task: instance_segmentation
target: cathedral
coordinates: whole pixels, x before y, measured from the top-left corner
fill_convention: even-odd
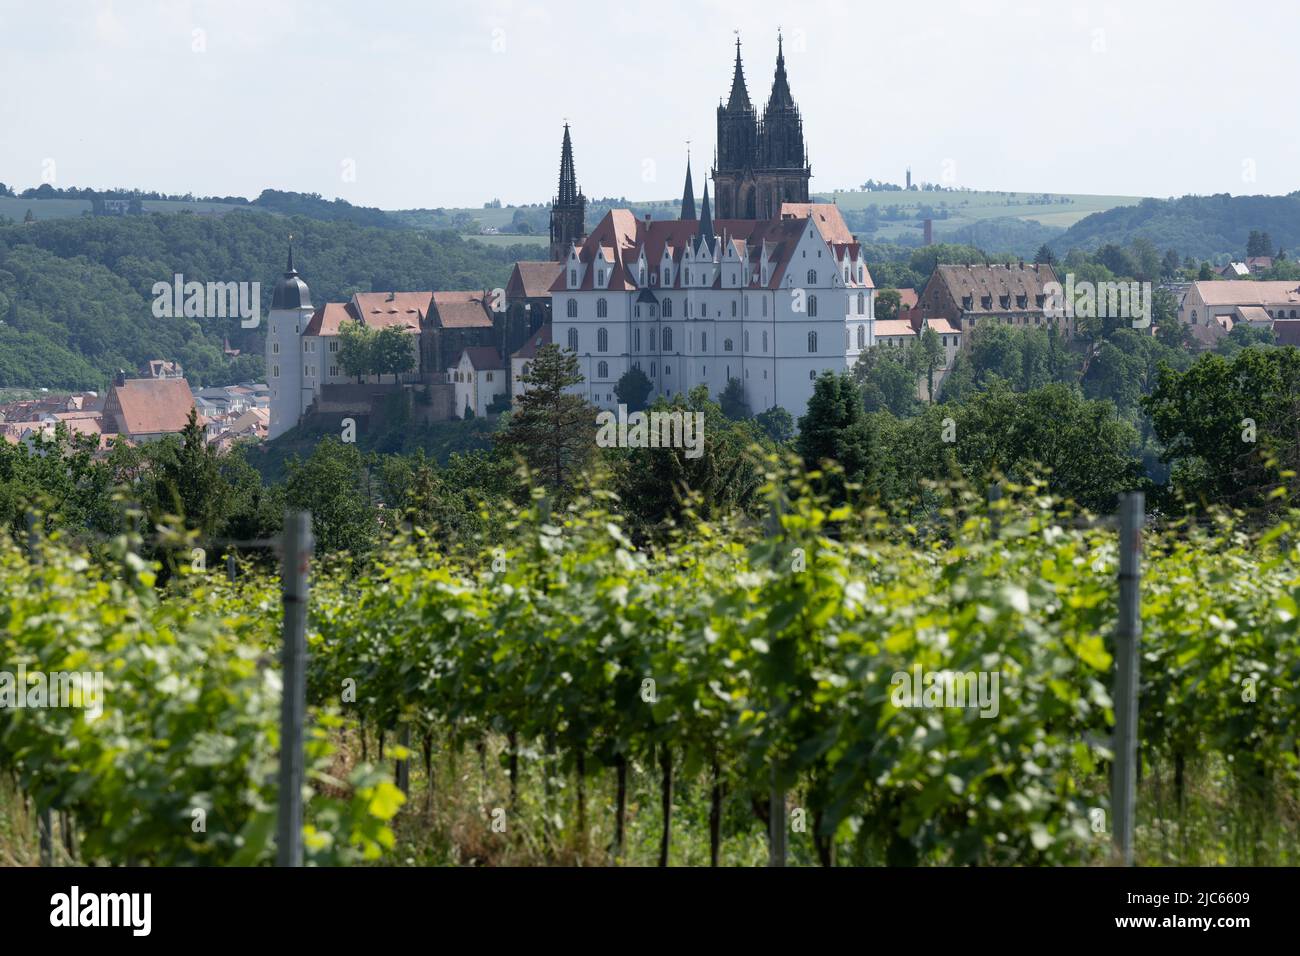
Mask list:
[[[779,215],[783,203],[808,203],[811,172],[804,143],[802,120],[791,93],[785,67],[782,40],[778,34],[778,50],[774,78],[769,97],[760,117],[752,105],[747,90],[738,38],[732,84],[728,100],[717,108],[717,145],[712,175],[718,218],[741,220],[770,219]]]

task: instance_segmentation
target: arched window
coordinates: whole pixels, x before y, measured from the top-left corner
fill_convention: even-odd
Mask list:
[[[761,300],[762,302],[761,313],[763,317],[767,317],[768,313],[768,301],[765,297]]]
[[[743,331],[743,350],[747,353],[750,349],[750,335],[748,330]]]
[[[807,283],[810,285],[815,285],[817,281],[817,274],[815,269],[809,269],[807,275]]]
[[[597,308],[596,313],[598,318],[603,318],[607,317],[608,307],[606,299],[602,297],[597,300]]]
[[[608,363],[605,361],[599,361],[597,367],[597,378],[602,379],[608,378],[609,373],[608,370]]]
[[[765,329],[762,333],[762,350],[765,354],[768,350],[768,334]]]
[[[670,299],[666,298],[663,301],[663,317],[668,318],[672,317],[672,304]]]
[[[817,353],[817,335],[816,331],[810,331],[807,337],[808,353]]]
[[[639,352],[641,349],[641,331],[639,328],[634,330],[634,351]]]
[[[810,380],[816,380],[816,371],[811,369],[810,368],[809,375]]]
[[[597,352],[608,352],[608,331],[603,327],[597,330]]]
[[[667,352],[671,351],[673,347],[672,344],[673,337],[671,328],[667,328],[663,330],[663,335],[662,342],[664,351]]]
[[[807,312],[810,317],[817,317],[817,297],[814,295],[809,295],[807,302]]]
[[[865,326],[860,324],[857,328],[857,347],[860,351],[865,348]]]
[[[737,317],[737,304],[734,300],[731,303],[731,317],[733,318]]]
[[[850,280],[850,271],[848,266],[846,265],[843,270],[843,278],[845,283],[848,283]]]
[[[865,314],[865,293],[859,292],[857,295],[857,308],[858,314],[862,315]]]
[[[1197,310],[1192,310],[1191,315],[1191,324],[1194,325],[1198,324]]]
[[[649,331],[649,350],[652,352],[656,350],[656,330],[652,328]]]
[[[570,351],[577,352],[578,350],[578,332],[576,328],[569,328],[567,334],[567,346]]]
[[[566,311],[567,317],[572,318],[576,318],[578,314],[578,305],[576,299],[571,298],[567,300]]]
[[[708,348],[707,341],[707,332],[701,332],[701,350],[707,352]]]
[[[729,352],[733,351],[733,340],[729,338],[724,340],[724,351]]]
[[[605,274],[603,269],[598,270],[597,277],[597,284],[603,287],[605,283]]]

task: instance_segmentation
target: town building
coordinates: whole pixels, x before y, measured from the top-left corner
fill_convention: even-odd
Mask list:
[[[1272,321],[1300,319],[1300,284],[1295,281],[1226,280],[1206,280],[1192,282],[1181,302],[1178,317],[1190,330],[1194,338],[1203,345],[1211,346],[1240,321],[1262,327]]]
[[[448,380],[454,387],[455,400],[453,406],[460,417],[466,417],[466,410],[472,412],[473,417],[483,417],[495,409],[496,403],[507,395],[510,385],[500,352],[495,348],[487,346],[465,348],[447,373]]]
[[[196,410],[189,384],[183,379],[167,378],[127,379],[124,373],[119,372],[106,396],[99,428],[106,435],[116,435],[136,443],[156,440],[170,434],[178,434],[186,427],[190,414]],[[207,423],[200,415],[197,423],[202,427]]]
[[[1055,324],[1066,337],[1073,336],[1074,320],[1070,315],[1055,320],[1047,311],[1049,293],[1044,287],[1059,280],[1050,264],[1027,264],[1020,262],[1001,264],[941,264],[937,266],[919,295],[916,308],[922,320],[942,318],[958,333],[969,333],[980,321],[992,321],[1013,326],[1032,327]]]

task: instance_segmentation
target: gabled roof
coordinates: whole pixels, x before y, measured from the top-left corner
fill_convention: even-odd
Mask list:
[[[650,274],[657,278],[659,266],[667,250],[674,265],[679,265],[688,248],[695,249],[702,222],[690,219],[646,221],[638,218],[628,209],[611,209],[594,228],[578,250],[579,260],[587,265],[578,291],[592,291],[600,287],[615,291],[633,291],[639,288],[634,270],[630,268],[644,253]],[[769,220],[714,220],[710,232],[732,248],[744,250],[747,263],[746,288],[778,288],[809,220],[828,244],[844,243],[858,246],[834,204],[783,204],[782,217]],[[597,287],[591,266],[601,248],[612,252],[613,262],[608,285]],[[761,284],[761,258],[765,250],[771,256],[767,285]],[[568,291],[563,269],[550,287],[552,294]],[[672,288],[683,288],[681,272],[675,269]],[[661,288],[657,282],[650,283],[653,288]],[[864,281],[863,287],[871,287],[870,281]]]
[[[131,435],[142,435],[180,432],[186,425],[189,413],[194,407],[193,397],[185,379],[128,379],[122,384],[115,384],[111,387],[105,410],[113,409],[116,421],[103,423],[104,429]]]
[[[316,310],[302,334],[312,336],[335,336],[340,334],[340,325],[345,322],[356,321],[356,317],[351,311],[347,303],[326,303]]]
[[[1300,346],[1300,319],[1292,320],[1275,320],[1272,329],[1276,343],[1281,346]]]
[[[491,328],[494,324],[483,292],[451,291],[432,293],[433,313],[442,328]]]
[[[428,292],[372,292],[354,294],[350,303],[353,317],[359,318],[366,326],[381,329],[391,326],[419,329],[429,312],[430,297],[435,294]]]
[[[1300,305],[1300,285],[1295,280],[1279,281],[1232,280],[1224,281],[1204,280],[1193,284],[1198,295],[1207,306],[1264,305]]]
[[[1042,311],[1044,307],[1037,304],[1037,295],[1045,295],[1042,288],[1046,283],[1058,281],[1051,264],[939,264],[930,280],[943,283],[954,301],[961,307],[963,297],[972,297],[970,312]],[[1016,300],[1018,296],[1026,296],[1026,304],[1020,307]],[[992,298],[990,305],[986,308],[981,301],[986,295]],[[1009,296],[1009,302],[1005,307],[1000,302],[1001,296]]]
[[[503,369],[504,365],[497,349],[489,346],[475,346],[463,349],[457,358],[454,364],[459,365],[465,358],[469,359],[471,365],[476,371],[495,370]]]
[[[523,261],[515,264],[505,288],[506,299],[533,298],[541,298],[548,297],[550,288],[565,268],[563,262],[547,261],[541,262]]]
[[[519,359],[533,359],[541,347],[552,342],[552,325],[548,323],[542,326],[513,354],[512,358]]]

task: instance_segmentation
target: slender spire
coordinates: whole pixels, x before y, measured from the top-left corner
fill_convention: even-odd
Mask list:
[[[778,54],[773,85],[765,112],[770,111],[774,108],[794,108],[794,102],[789,87],[785,67],[782,36],[778,33]]]
[[[294,266],[293,257],[293,235],[289,233],[288,242],[288,257],[286,275],[292,275],[296,274],[296,270]]]
[[[558,204],[563,205],[570,205],[576,202],[578,193],[571,140],[567,121],[564,126],[558,195]]]
[[[715,240],[713,233],[713,225],[711,215],[707,181],[703,192],[702,205],[697,236],[706,243],[711,252],[714,248]]]
[[[680,220],[695,220],[696,212],[690,163],[690,155],[688,149],[688,159],[684,190],[681,207]]]
[[[739,36],[736,38],[736,56],[734,70],[733,81],[727,106],[727,110],[748,110],[752,108],[748,95],[743,70]]]

